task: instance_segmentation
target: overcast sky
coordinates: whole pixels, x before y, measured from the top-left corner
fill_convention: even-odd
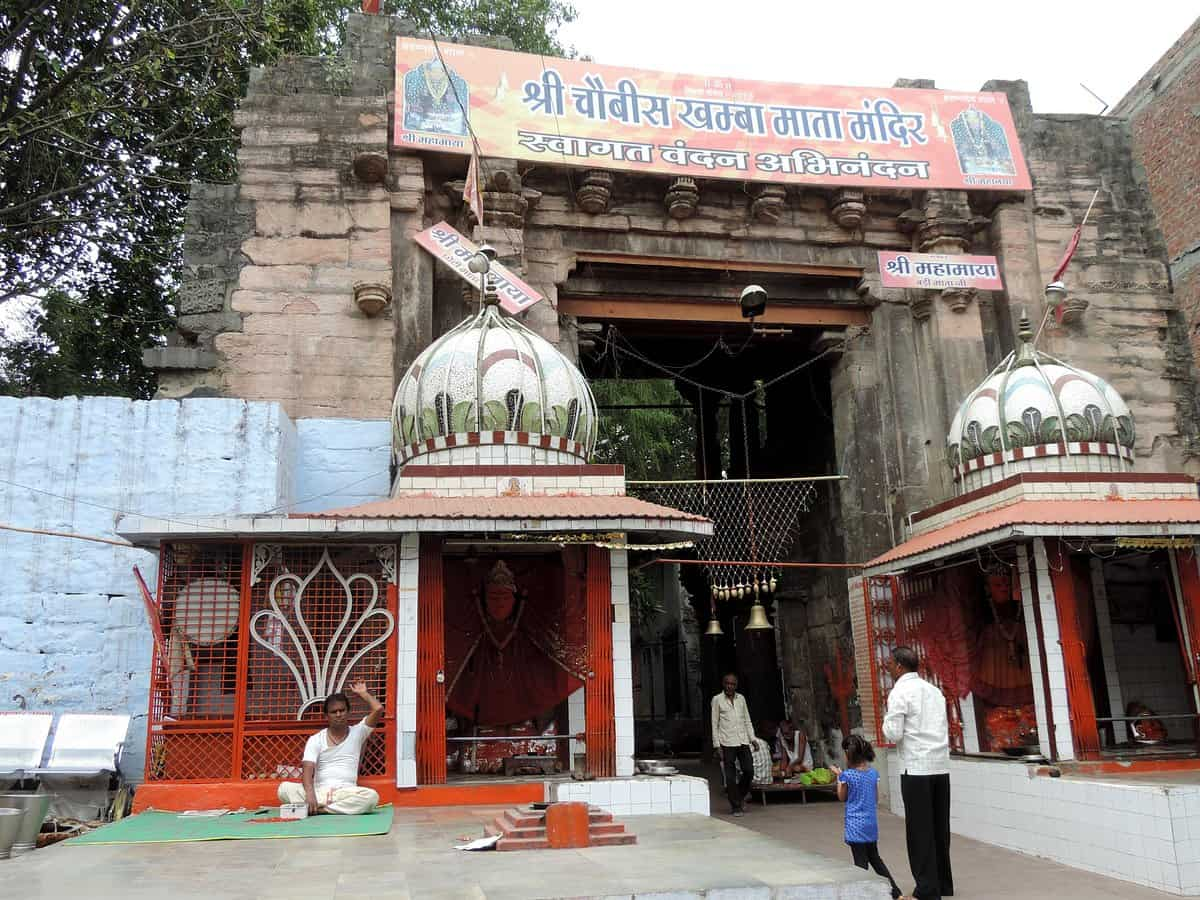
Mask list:
[[[1080,81],[1113,106],[1200,15],[1198,0],[1094,0],[994,0],[988,3],[883,2],[879,0],[691,0],[685,3],[660,0],[573,0],[580,17],[560,31],[561,42],[602,63],[684,73],[809,84],[891,86],[897,78],[933,78],[940,89],[977,90],[988,79],[1025,79],[1029,84],[1035,111],[1097,114],[1103,105],[1080,87]]]

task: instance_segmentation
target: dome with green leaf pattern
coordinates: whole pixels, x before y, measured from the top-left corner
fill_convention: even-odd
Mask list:
[[[588,460],[596,441],[597,409],[590,387],[575,365],[550,343],[490,303],[437,340],[418,356],[399,383],[392,408],[393,460],[402,463],[433,450],[479,443],[479,434],[486,434],[488,444],[518,444],[540,447]]]
[[[1135,432],[1133,415],[1123,399],[1105,380],[1034,349],[1029,319],[1021,316],[1020,345],[963,402],[954,418],[947,441],[948,461],[958,477],[997,465],[1014,472],[1034,468],[1061,470],[1065,466],[1026,465],[1053,457],[1073,457],[1069,470],[1120,471],[1132,467]]]

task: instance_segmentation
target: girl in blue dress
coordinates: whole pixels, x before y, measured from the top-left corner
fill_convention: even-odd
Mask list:
[[[844,739],[842,745],[848,766],[844,771],[835,766],[829,766],[837,781],[837,797],[845,803],[845,841],[850,847],[855,865],[866,870],[869,864],[877,874],[887,878],[890,882],[892,897],[898,900],[905,900],[878,852],[877,789],[879,774],[871,765],[875,757],[871,744],[861,736],[853,734]]]

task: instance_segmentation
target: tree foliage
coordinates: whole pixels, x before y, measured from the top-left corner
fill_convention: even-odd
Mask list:
[[[684,401],[668,379],[617,379],[594,381],[593,388],[599,409],[599,429],[595,461],[625,465],[628,480],[657,480],[695,478],[695,417],[689,409],[670,408],[684,405]]]
[[[114,392],[147,397],[154,379],[140,367],[140,352],[169,330],[180,263],[184,210],[191,181],[228,182],[235,178],[236,141],[232,112],[245,89],[250,69],[289,54],[335,53],[349,12],[359,0],[79,0],[10,0],[0,7],[0,305],[17,298],[40,298],[28,324],[29,337],[0,340],[0,390],[15,393]],[[573,8],[556,0],[501,0],[485,4],[460,0],[400,0],[384,10],[407,17],[451,39],[474,33],[503,34],[523,51],[560,53],[554,34],[560,24],[574,18]]]

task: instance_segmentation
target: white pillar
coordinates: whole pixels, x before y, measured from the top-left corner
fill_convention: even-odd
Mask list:
[[[1094,601],[1109,702],[1109,717],[1119,717],[1124,715],[1124,702],[1120,686],[1113,639],[1110,607],[1108,602],[1106,586],[1103,575],[1103,561],[1093,557],[1090,561],[1090,570],[1092,594]],[[1124,723],[1116,723],[1116,740],[1121,741],[1124,735]]]
[[[396,705],[397,751],[396,770],[398,787],[415,787],[417,782],[415,744],[416,733],[417,671],[419,534],[409,533],[401,537],[399,558],[397,566],[398,608],[397,624],[397,692]]]
[[[1063,656],[1053,587],[1050,577],[1050,565],[1044,539],[1036,537],[1033,541],[1034,575],[1036,582],[1036,590],[1037,612],[1041,619],[1047,675],[1049,679],[1051,703],[1055,728],[1055,741],[1059,760],[1073,760],[1075,755]],[[1056,566],[1068,564],[1064,558],[1055,561]]]
[[[612,604],[614,608],[612,629],[613,653],[615,728],[616,748],[616,776],[634,775],[634,724],[628,570],[627,551],[613,549],[610,554]]]
[[[959,704],[962,717],[964,748],[965,753],[980,753],[980,747],[973,693],[969,693],[966,697],[961,699]]]

